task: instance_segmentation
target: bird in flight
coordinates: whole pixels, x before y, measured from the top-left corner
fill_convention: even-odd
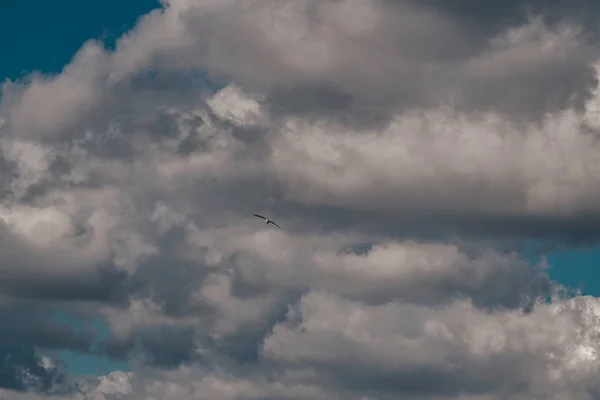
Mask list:
[[[266,218],[262,216],[257,214],[252,214],[255,216],[264,220],[266,224],[270,224],[269,223],[274,225],[280,229],[282,229],[282,228],[278,226],[275,222]]]

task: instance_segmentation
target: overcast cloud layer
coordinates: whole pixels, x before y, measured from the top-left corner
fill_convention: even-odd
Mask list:
[[[0,369],[1,399],[120,399],[278,400],[282,399],[409,400],[594,399],[599,397],[600,301],[595,297],[570,295],[547,275],[545,261],[536,264],[519,252],[527,242],[568,246],[600,240],[600,100],[597,20],[600,10],[595,2],[348,0],[173,0],[140,20],[111,53],[96,41],[87,42],[59,75],[32,74],[24,81],[4,83],[0,105],[0,317],[0,342],[7,344]],[[70,377],[61,363],[41,355],[65,348],[131,361],[134,371],[95,378]],[[107,339],[58,321],[52,311],[70,312],[85,321],[103,319],[111,332]],[[251,213],[273,217],[284,230],[266,226]]]

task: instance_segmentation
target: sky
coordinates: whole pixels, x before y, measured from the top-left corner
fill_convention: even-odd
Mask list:
[[[89,39],[101,39],[106,47],[113,48],[115,39],[133,27],[139,17],[161,6],[159,0],[138,0],[126,2],[111,0],[81,2],[73,0],[63,0],[59,2],[42,2],[30,0],[6,1],[0,8],[0,36],[13,39],[0,41],[0,52],[6,56],[0,66],[0,80],[16,80],[36,71],[46,74],[59,74],[82,45]],[[108,373],[113,369],[127,370],[127,364],[123,362],[113,362],[104,357],[77,352],[63,351],[59,357],[67,362],[73,373],[94,374]],[[78,325],[78,320],[67,317],[66,321]],[[104,328],[101,324],[95,328],[104,334]]]
[[[8,0],[3,2],[0,17],[0,35],[11,40],[3,40],[0,47],[5,57],[0,68],[0,78],[14,80],[33,71],[41,71],[47,74],[59,73],[81,46],[89,39],[102,39],[109,47],[114,45],[115,39],[134,26],[137,19],[152,10],[160,7],[159,0],[135,0],[124,3],[116,0],[92,1],[83,2],[72,0],[63,0],[56,2],[42,2],[31,0]]]
[[[0,131],[0,317],[0,399],[132,399],[268,400],[291,399],[408,400],[594,399],[599,396],[600,252],[600,100],[599,5],[589,0],[543,1],[339,0],[202,0],[69,2],[44,5],[29,1],[9,2],[0,9],[0,48],[8,61],[1,64]],[[278,230],[252,216],[254,212],[270,217],[284,229]]]

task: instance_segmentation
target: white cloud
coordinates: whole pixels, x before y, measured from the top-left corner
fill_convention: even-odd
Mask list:
[[[264,350],[267,357],[297,365],[314,366],[343,383],[353,382],[363,390],[386,391],[400,393],[413,391],[416,398],[438,390],[458,395],[461,391],[514,391],[522,383],[533,393],[542,394],[547,398],[556,398],[557,390],[598,390],[593,378],[597,371],[598,347],[596,343],[600,329],[597,299],[586,297],[559,302],[553,305],[541,305],[528,315],[517,311],[497,314],[490,314],[475,308],[468,302],[458,301],[437,309],[395,302],[379,306],[367,306],[327,295],[312,293],[305,296],[290,316],[292,326],[282,322],[265,341]],[[384,384],[386,375],[395,376],[395,382],[387,381],[388,387]],[[432,388],[430,382],[439,380],[439,389]],[[455,382],[441,381],[454,378]]]
[[[307,124],[302,121],[289,121],[274,144],[273,169],[296,199],[319,204],[411,212],[415,210],[449,213],[529,214],[538,215],[552,214],[567,215],[583,210],[595,209],[598,196],[594,183],[600,174],[597,144],[594,136],[585,134],[579,118],[570,112],[549,117],[540,127],[532,126],[524,131],[493,115],[485,115],[476,118],[454,117],[450,110],[401,114],[385,131],[370,131],[351,134],[343,126],[327,124]]]

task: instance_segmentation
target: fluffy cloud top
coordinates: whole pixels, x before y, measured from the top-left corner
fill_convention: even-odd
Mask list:
[[[33,74],[22,81],[4,83],[0,105],[0,236],[0,339],[23,350],[0,370],[1,399],[40,399],[51,393],[70,399],[285,399],[414,400],[596,399],[600,305],[595,297],[570,296],[547,276],[545,263],[534,264],[519,251],[530,242],[567,245],[597,241],[600,233],[600,133],[597,37],[598,6],[584,0],[572,2],[477,1],[238,0],[172,0],[145,17],[109,51],[97,40],[86,43],[59,75]],[[130,360],[134,372],[89,378],[67,376],[32,349],[49,352],[63,348]],[[85,321],[103,319],[110,332],[106,339],[58,322],[51,311],[67,312]],[[284,230],[271,230],[251,215],[256,212],[273,217]]]

